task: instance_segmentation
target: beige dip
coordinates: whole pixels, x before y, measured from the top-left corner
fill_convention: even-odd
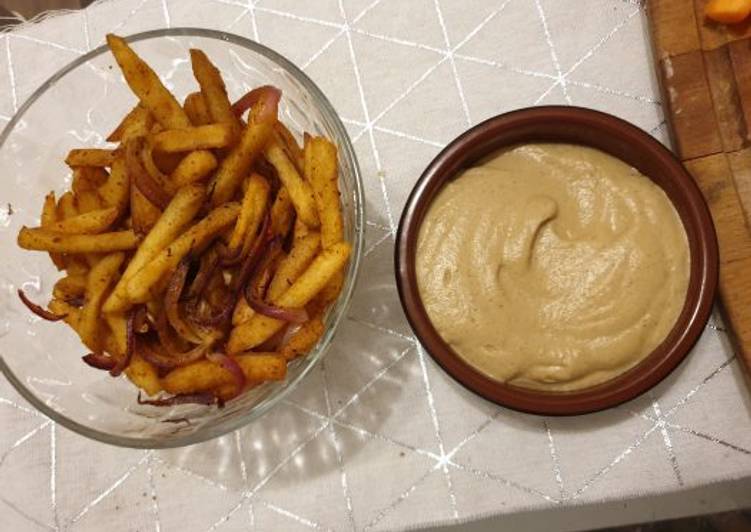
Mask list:
[[[608,380],[635,365],[664,340],[676,321],[684,303],[689,277],[689,254],[686,236],[678,214],[664,192],[646,177],[623,162],[603,152],[586,147],[560,144],[529,144],[509,150],[464,173],[442,189],[428,211],[419,233],[416,266],[421,297],[434,327],[463,359],[492,378],[524,387],[563,391],[583,388]]]

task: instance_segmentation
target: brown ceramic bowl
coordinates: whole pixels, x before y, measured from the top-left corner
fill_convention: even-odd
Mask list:
[[[652,387],[664,378],[683,360],[700,336],[711,312],[718,277],[718,251],[713,223],[703,196],[687,171],[671,152],[642,130],[614,116],[583,108],[551,106],[523,109],[494,117],[472,128],[450,143],[428,166],[411,192],[399,224],[395,255],[396,280],[400,298],[408,319],[419,340],[438,364],[464,386],[487,399],[507,407],[536,414],[565,415],[581,414],[609,408],[634,398]],[[561,142],[589,146],[606,152],[626,162],[650,178],[666,192],[680,216],[689,241],[691,267],[686,301],[676,324],[663,342],[639,364],[613,379],[599,385],[571,392],[547,392],[512,386],[492,379],[475,369],[458,356],[433,327],[420,298],[416,277],[415,258],[419,229],[432,201],[443,185],[480,159],[502,148],[529,142]]]

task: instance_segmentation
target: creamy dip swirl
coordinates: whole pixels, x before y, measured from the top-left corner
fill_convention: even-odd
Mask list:
[[[689,277],[689,251],[685,232],[673,204],[656,184],[620,160],[596,149],[566,144],[527,144],[508,150],[463,173],[439,191],[422,224],[418,240],[416,263],[418,285],[423,303],[435,328],[464,360],[492,378],[524,387],[563,391],[583,388],[611,379],[638,363],[667,337],[684,305]]]

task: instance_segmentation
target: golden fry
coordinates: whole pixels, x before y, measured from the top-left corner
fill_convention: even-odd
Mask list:
[[[107,142],[119,142],[124,141],[135,134],[143,134],[151,128],[153,122],[153,118],[147,109],[139,103],[127,114],[113,132],[106,138]]]
[[[94,234],[106,231],[119,215],[115,206],[102,209],[88,212],[60,221],[54,223],[44,230],[68,234]]]
[[[310,351],[316,344],[323,334],[325,329],[322,319],[318,315],[310,320],[301,325],[299,329],[292,335],[287,343],[280,349],[280,354],[288,361],[298,357]]]
[[[75,149],[71,150],[65,160],[66,164],[71,167],[85,166],[100,167],[106,167],[111,165],[116,155],[114,150],[106,149],[98,149],[93,148],[89,149]]]
[[[104,305],[103,310],[108,312],[125,311],[130,305],[127,296],[127,284],[129,280],[158,254],[178,237],[178,236],[193,219],[202,205],[205,198],[205,188],[199,185],[192,185],[181,188],[170,203],[165,211],[140,245],[128,264],[126,269]]]
[[[57,299],[52,299],[48,305],[50,311],[56,314],[66,316],[63,320],[67,324],[75,331],[78,332],[81,313],[81,309],[70,304],[65,301]]]
[[[281,260],[267,291],[267,298],[272,301],[280,297],[298,278],[307,268],[320,250],[320,234],[313,232],[305,236],[294,240],[289,255]]]
[[[290,198],[299,218],[308,226],[314,228],[318,227],[320,223],[312,190],[309,184],[303,180],[297,170],[278,143],[272,141],[267,147],[264,153],[269,162],[276,168],[280,180],[289,193]]]
[[[85,190],[76,195],[76,202],[79,215],[83,215],[95,211],[100,210],[104,208],[103,202],[101,198],[95,190]],[[117,212],[116,208],[113,209]]]
[[[57,220],[64,220],[79,215],[76,205],[75,198],[72,192],[69,191],[63,194],[58,201],[57,210]]]
[[[281,307],[298,308],[305,306],[345,265],[352,247],[347,243],[341,242],[321,252],[302,275],[296,280],[292,286],[277,299],[271,302]],[[257,314],[248,322],[233,329],[227,346],[228,352],[236,353],[250,349],[264,342],[281,328],[285,322]]]
[[[198,253],[218,234],[235,220],[239,213],[239,205],[235,203],[227,203],[213,210],[203,219],[185,232],[171,244],[164,249],[130,279],[127,286],[129,300],[134,303],[141,303],[147,301],[151,295],[151,289],[164,277],[175,269],[182,258],[192,252]]]
[[[203,391],[208,391],[221,386],[234,383],[234,376],[221,366],[208,360],[201,360],[188,365],[174,369],[161,380],[161,384],[166,391],[175,394],[193,393]],[[286,361],[276,353],[255,353],[251,355],[243,355],[235,358],[248,380],[252,382],[275,380],[283,380],[286,374]]]
[[[74,167],[71,188],[75,194],[79,194],[84,191],[95,191],[107,181],[109,175],[105,169],[101,167],[87,166]]]
[[[169,179],[173,187],[177,188],[202,180],[206,177],[217,167],[218,163],[215,156],[209,151],[205,150],[197,150],[191,152],[185,156],[171,174]]]
[[[98,193],[105,205],[117,208],[120,213],[124,212],[128,205],[130,197],[130,180],[127,171],[124,159],[119,157],[113,161],[110,174],[106,182],[98,188]]]
[[[158,373],[156,368],[138,354],[133,354],[129,365],[124,372],[131,382],[146,393],[148,395],[153,396],[159,393],[162,389]]]
[[[276,120],[276,112],[270,113],[263,103],[253,106],[247,126],[242,132],[238,142],[221,162],[214,181],[211,196],[211,204],[215,207],[229,201],[234,195],[242,180],[246,177],[251,166],[263,149],[271,136],[273,129],[273,125]]]
[[[312,187],[321,222],[321,237],[322,245],[325,249],[343,240],[343,222],[338,184],[338,168],[336,147],[329,141],[322,137],[315,137],[305,146],[306,178]]]
[[[127,351],[127,319],[123,313],[105,313],[104,316],[106,322],[110,330],[117,349],[117,353],[124,355]]]
[[[279,120],[275,125],[275,134],[278,141],[291,161],[295,166],[299,173],[303,174],[304,170],[304,153],[302,148],[298,144],[294,136],[288,128]]]
[[[147,234],[159,219],[162,213],[160,209],[148,200],[136,186],[132,185],[130,188],[130,209],[133,229],[139,234]]]
[[[278,237],[282,239],[286,238],[293,223],[294,217],[294,210],[288,192],[283,186],[279,191],[271,208],[270,217],[270,232],[274,237]]]
[[[263,220],[269,193],[270,187],[266,179],[255,173],[250,176],[242,201],[240,213],[229,241],[228,250],[230,255],[235,255],[241,251],[246,252],[255,239],[258,228]]]
[[[191,48],[190,54],[193,73],[201,88],[202,95],[212,122],[225,124],[231,128],[233,138],[240,133],[240,124],[232,109],[222,77],[219,71],[210,61],[203,51]]]
[[[212,118],[209,113],[203,94],[200,92],[195,92],[188,95],[185,100],[183,106],[193,125],[198,126],[204,125],[212,123]]]
[[[106,253],[117,251],[133,249],[137,247],[140,239],[132,230],[127,230],[95,234],[86,234],[74,235],[54,232],[39,228],[30,228],[23,226],[18,235],[18,245],[24,249],[62,253]]]
[[[83,296],[87,285],[87,275],[69,274],[64,277],[60,278],[55,284],[53,288],[53,296],[56,298],[67,302],[78,297]]]
[[[121,252],[106,255],[94,265],[89,273],[85,295],[85,301],[81,313],[78,332],[84,344],[96,353],[103,347],[100,329],[101,304],[106,291],[113,283],[126,254]]]
[[[50,192],[45,197],[42,212],[40,218],[40,223],[41,227],[47,229],[57,221],[58,217],[56,200],[54,192]],[[66,265],[65,257],[59,254],[51,253],[49,255],[51,260],[58,270],[64,270]]]
[[[154,135],[152,142],[154,150],[164,152],[183,152],[201,149],[222,148],[230,145],[234,139],[234,130],[226,124],[209,124],[182,129],[168,129]]]
[[[232,320],[232,325],[236,326],[242,323],[249,321],[251,317],[256,313],[248,304],[243,294],[238,299],[233,311]]]

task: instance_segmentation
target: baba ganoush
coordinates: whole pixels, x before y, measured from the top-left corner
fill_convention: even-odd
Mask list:
[[[576,390],[607,381],[637,364],[665,339],[676,322],[685,301],[689,277],[689,249],[686,235],[676,210],[662,189],[624,162],[601,151],[583,146],[560,144],[525,144],[505,151],[468,170],[444,186],[433,201],[419,230],[416,259],[416,274],[421,298],[429,317],[439,334],[466,362],[495,380],[523,387],[556,391]]]

